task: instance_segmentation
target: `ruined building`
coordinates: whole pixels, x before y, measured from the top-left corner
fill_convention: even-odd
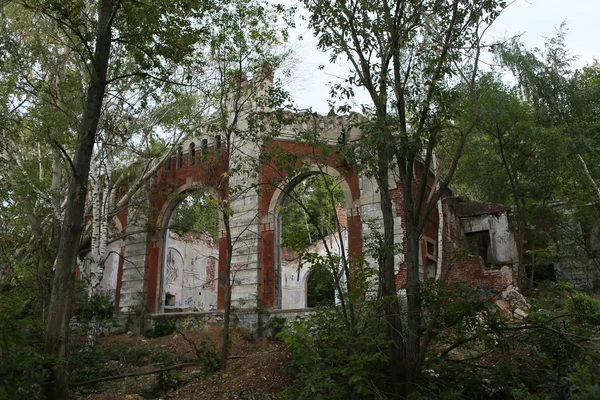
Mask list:
[[[167,229],[173,212],[187,193],[200,191],[219,199],[225,187],[231,189],[231,233],[234,244],[232,264],[232,305],[239,309],[252,309],[260,305],[271,310],[298,310],[310,305],[306,289],[310,280],[309,266],[286,252],[281,243],[282,222],[279,210],[286,205],[288,191],[310,175],[325,174],[334,177],[342,192],[344,201],[339,207],[342,231],[327,237],[330,251],[349,259],[363,258],[374,266],[377,262],[364,249],[373,229],[379,229],[381,219],[380,196],[374,179],[356,173],[351,162],[338,157],[348,143],[359,140],[358,116],[322,116],[314,114],[295,119],[281,126],[274,138],[266,144],[233,136],[229,147],[218,133],[205,132],[186,141],[151,181],[144,204],[121,212],[114,226],[126,234],[124,240],[112,243],[101,288],[114,295],[116,310],[120,313],[142,313],[153,314],[177,311],[192,312],[220,310],[224,307],[225,291],[218,278],[223,277],[226,249],[225,228],[221,219],[216,240],[205,237],[180,237]],[[500,293],[515,281],[518,256],[515,238],[509,227],[509,211],[506,207],[471,202],[447,192],[431,214],[421,237],[420,265],[421,279],[443,279],[450,285],[463,283]],[[401,249],[403,240],[402,195],[396,182],[389,182],[396,210],[394,239]],[[395,258],[398,288],[402,289],[406,279],[403,253],[398,251]],[[310,131],[324,142],[326,150],[297,140],[298,136]],[[235,149],[229,160],[240,171],[230,175],[224,173],[225,148]],[[295,173],[281,167],[274,157],[284,152],[296,167]],[[240,132],[248,127],[248,121],[241,117],[238,123]],[[315,244],[313,250],[322,253],[321,244]]]

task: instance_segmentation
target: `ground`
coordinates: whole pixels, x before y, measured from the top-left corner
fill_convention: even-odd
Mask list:
[[[232,335],[232,346],[227,371],[209,374],[201,363],[184,368],[165,372],[138,376],[88,385],[72,387],[74,400],[87,400],[198,399],[272,399],[290,383],[290,379],[283,370],[289,355],[281,342],[266,338],[255,339],[242,330],[233,330]],[[149,338],[133,335],[111,335],[100,338],[96,356],[89,362],[83,361],[82,366],[72,373],[72,383],[90,380],[95,378],[155,370],[179,364],[198,360],[191,341],[200,349],[208,349],[220,346],[220,335],[215,327],[202,332],[186,331],[156,338]],[[210,354],[204,356],[205,362],[210,362]],[[77,358],[77,343],[74,352]],[[83,337],[78,348],[82,348]]]

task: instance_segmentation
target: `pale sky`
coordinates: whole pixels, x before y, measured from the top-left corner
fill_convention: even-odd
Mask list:
[[[579,68],[592,62],[595,57],[600,59],[600,0],[517,0],[506,8],[488,32],[489,36],[488,41],[522,33],[521,40],[528,48],[544,47],[545,37],[554,37],[557,29],[562,22],[566,22],[567,26],[566,44],[572,55],[579,56],[575,66]],[[290,84],[293,99],[300,108],[312,107],[314,111],[325,114],[330,110],[326,103],[329,98],[329,82],[346,75],[347,66],[330,64],[328,56],[316,50],[316,40],[304,23],[298,23],[298,27],[291,32],[291,46],[297,60],[293,68],[294,76]],[[356,100],[357,104],[369,102],[367,96],[359,93]],[[325,65],[323,72],[318,69],[319,65]],[[303,40],[296,39],[301,35]]]

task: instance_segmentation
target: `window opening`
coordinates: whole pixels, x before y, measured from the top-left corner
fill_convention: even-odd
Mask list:
[[[490,234],[489,230],[483,230],[481,231],[465,233],[464,239],[465,243],[465,247],[469,250],[471,254],[480,256],[483,260],[486,266],[490,266],[493,262],[491,251],[491,247]]]
[[[421,282],[427,279],[435,279],[437,275],[437,263],[436,242],[432,239],[428,237],[422,237],[422,245],[421,249],[425,252],[419,254],[419,278]]]
[[[201,159],[204,160],[205,160],[207,155],[208,149],[208,143],[207,139],[203,139],[201,142],[200,155]]]
[[[183,154],[182,147],[180,146],[177,151],[177,168],[179,169],[183,168]]]
[[[189,144],[188,159],[188,166],[193,166],[195,163],[195,145],[193,142]]]
[[[307,280],[307,300],[306,305],[308,308],[312,308],[324,305],[333,304],[335,301],[335,284],[333,274],[326,268],[313,268],[309,274]]]

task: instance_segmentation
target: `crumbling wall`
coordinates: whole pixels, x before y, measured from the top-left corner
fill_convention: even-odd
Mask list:
[[[442,206],[444,217],[443,246],[444,244],[443,271],[442,276],[448,286],[452,287],[461,284],[479,287],[499,294],[514,282],[518,260],[517,248],[513,233],[509,230],[508,209],[496,207],[483,203],[465,202],[456,197],[450,197],[443,200]],[[465,239],[471,233],[487,232],[489,236],[489,243],[486,259],[474,249],[469,249],[469,243]]]
[[[216,310],[217,302],[217,280],[216,271],[218,256],[218,247],[209,235],[198,237],[187,236],[182,238],[172,232],[168,239],[164,273],[165,297],[163,301],[164,310],[209,311]]]
[[[281,309],[299,309],[307,307],[307,282],[310,272],[311,265],[304,261],[299,255],[289,251],[284,251],[282,259],[282,269],[281,273],[282,285],[282,300]],[[331,254],[335,256],[341,257],[341,245],[339,239],[339,233],[337,232],[321,240],[316,242],[306,249],[307,253],[317,254],[322,257],[328,257],[327,247]],[[342,243],[345,247],[345,254],[349,254],[347,246],[348,240],[348,234],[346,229],[342,229]],[[340,269],[337,274],[343,273]]]

